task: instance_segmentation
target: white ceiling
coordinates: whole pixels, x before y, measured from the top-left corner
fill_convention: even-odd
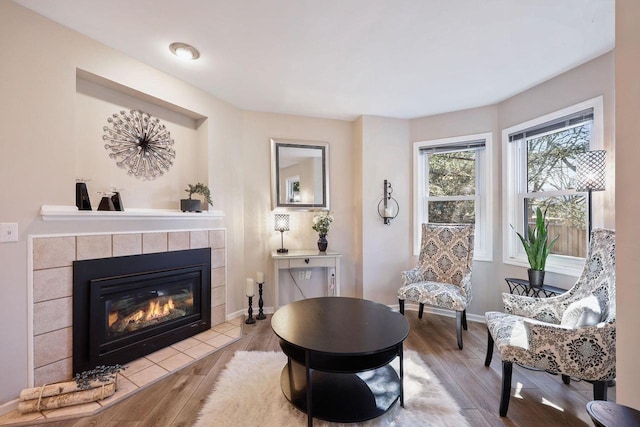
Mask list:
[[[113,48],[204,90],[242,109],[352,120],[361,114],[401,118],[413,118],[496,103],[614,49],[614,0],[179,0],[13,0],[18,3]],[[168,46],[174,40],[191,44],[201,51],[201,59],[187,63],[179,60],[170,53]]]

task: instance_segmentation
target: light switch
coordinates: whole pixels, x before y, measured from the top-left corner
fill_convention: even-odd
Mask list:
[[[311,271],[309,270],[308,269],[305,273],[305,279],[309,280],[310,278],[311,280]]]
[[[0,223],[0,242],[18,242],[18,223]]]

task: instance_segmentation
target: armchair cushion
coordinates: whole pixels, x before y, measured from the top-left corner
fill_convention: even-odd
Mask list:
[[[412,283],[404,286],[400,288],[397,294],[399,299],[412,301],[428,305],[460,311],[465,310],[467,305],[467,298],[461,287],[451,284],[428,281],[422,281],[424,282]]]
[[[575,301],[568,306],[563,314],[560,324],[565,327],[574,328],[586,326],[592,326],[600,323],[602,316],[601,308],[599,300],[593,295]]]

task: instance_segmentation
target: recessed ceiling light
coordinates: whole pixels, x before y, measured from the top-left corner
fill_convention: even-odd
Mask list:
[[[178,42],[173,42],[175,43],[171,43],[169,47],[172,53],[178,57],[185,60],[194,60],[199,58],[200,54],[198,50],[192,46],[187,44]]]

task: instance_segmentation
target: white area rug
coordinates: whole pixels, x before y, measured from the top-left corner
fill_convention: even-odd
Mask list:
[[[308,418],[287,400],[280,387],[280,374],[286,362],[286,356],[280,352],[254,352],[238,351],[221,374],[214,389],[201,410],[196,427],[222,427],[233,426],[266,427],[305,426]],[[415,351],[404,351],[404,376],[405,408],[400,407],[399,401],[386,413],[380,417],[363,423],[340,424],[314,419],[314,426],[426,426],[461,427],[470,426],[461,414],[457,404],[441,385]]]

